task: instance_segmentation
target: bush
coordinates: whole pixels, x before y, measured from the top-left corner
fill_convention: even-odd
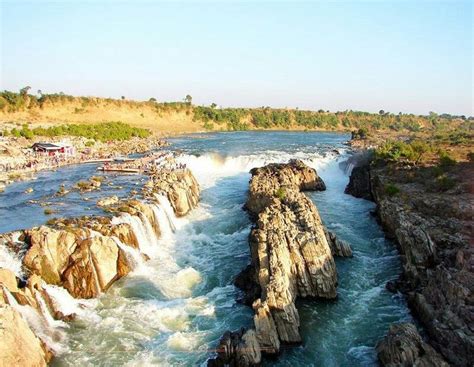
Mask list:
[[[389,196],[393,196],[399,193],[400,191],[398,187],[393,184],[387,184],[384,189],[385,193]]]
[[[468,161],[473,162],[474,160],[474,152],[469,152],[467,155],[467,157]]]
[[[275,193],[275,197],[276,197],[281,200],[283,200],[286,196],[286,190],[284,188],[280,187]]]
[[[446,191],[455,187],[456,185],[456,181],[445,174],[443,174],[436,179],[435,183],[436,189],[437,189],[441,191]]]
[[[87,147],[91,147],[95,145],[95,141],[94,140],[90,140],[86,142],[85,145]]]
[[[446,151],[440,151],[439,154],[439,165],[444,168],[450,167],[455,165],[456,164],[456,160],[449,155]]]
[[[145,129],[133,127],[127,124],[120,122],[105,122],[107,123],[87,124],[72,124],[49,127],[50,128],[43,128],[39,127],[32,130],[33,134],[39,136],[55,137],[58,136],[77,136],[104,142],[119,140],[128,140],[134,137],[146,138],[152,135],[150,131]]]

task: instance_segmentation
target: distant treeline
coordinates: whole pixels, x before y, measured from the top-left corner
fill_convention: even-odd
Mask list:
[[[204,128],[211,130],[216,128],[230,130],[267,129],[288,129],[292,127],[301,127],[306,129],[339,130],[360,130],[362,134],[375,130],[389,130],[413,132],[426,131],[448,131],[457,128],[468,129],[472,128],[473,117],[457,116],[446,114],[439,115],[433,112],[428,115],[419,115],[399,113],[395,114],[381,110],[377,113],[372,113],[348,110],[339,112],[320,111],[306,111],[295,109],[274,109],[269,107],[253,108],[218,108],[216,104],[209,106],[198,106],[192,105],[192,97],[188,94],[182,102],[157,102],[155,98],[150,98],[149,101],[141,102],[127,100],[123,97],[119,99],[68,96],[63,93],[55,94],[44,94],[40,91],[35,95],[29,94],[30,87],[25,87],[18,93],[7,91],[0,92],[0,110],[12,112],[42,107],[46,104],[52,104],[68,102],[76,102],[79,106],[75,108],[75,113],[82,113],[90,106],[99,105],[105,103],[119,106],[126,104],[138,108],[146,106],[155,110],[158,115],[171,112],[184,112],[192,117],[195,122],[202,124]]]
[[[104,122],[106,123],[88,124],[71,124],[54,126],[46,128],[38,127],[30,129],[26,123],[20,129],[15,128],[3,131],[3,135],[9,135],[17,137],[24,137],[31,140],[34,136],[52,137],[71,136],[84,137],[90,139],[103,142],[121,140],[128,140],[134,137],[146,138],[152,134],[149,131],[145,129],[133,127],[121,122]]]

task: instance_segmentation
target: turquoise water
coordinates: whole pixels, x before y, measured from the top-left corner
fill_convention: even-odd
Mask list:
[[[187,218],[173,219],[176,230],[158,241],[156,256],[133,273],[115,284],[109,292],[87,306],[86,311],[64,332],[63,350],[54,364],[60,366],[131,366],[156,365],[191,366],[204,364],[224,331],[252,325],[253,310],[236,302],[239,292],[232,284],[234,278],[249,262],[248,236],[251,224],[242,208],[246,199],[250,169],[271,162],[282,162],[298,157],[317,169],[327,186],[327,191],[308,194],[317,205],[324,223],[340,237],[351,244],[354,252],[353,259],[336,259],[339,277],[338,299],[332,302],[300,301],[298,305],[302,322],[303,346],[286,349],[278,361],[265,362],[266,365],[291,366],[366,366],[377,365],[374,345],[386,332],[390,323],[410,319],[404,300],[384,290],[385,282],[397,277],[400,271],[400,262],[394,245],[386,239],[370,212],[375,206],[370,202],[343,194],[349,176],[338,166],[347,156],[345,142],[349,137],[343,134],[323,133],[252,132],[202,134],[172,139],[172,148],[184,152],[180,160],[192,170],[202,187],[201,204]],[[94,167],[70,167],[62,171],[42,174],[38,181],[13,185],[3,194],[0,208],[1,230],[8,230],[41,223],[45,218],[31,214],[22,198],[25,187],[33,186],[38,196],[47,194],[46,187],[60,184],[67,176],[71,181],[94,173]],[[79,196],[58,205],[72,214],[100,212]],[[113,185],[122,186],[117,192],[123,196],[142,182],[140,176],[108,177]]]

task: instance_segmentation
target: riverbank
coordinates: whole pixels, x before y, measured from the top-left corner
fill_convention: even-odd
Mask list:
[[[472,291],[474,283],[473,252],[472,241],[474,204],[474,162],[468,160],[467,153],[472,152],[472,145],[455,146],[447,144],[436,148],[447,150],[459,160],[430,157],[422,163],[414,164],[403,160],[389,161],[372,156],[364,159],[354,159],[349,162],[355,165],[346,191],[354,196],[372,200],[377,204],[376,213],[387,235],[397,242],[403,265],[403,273],[397,281],[387,283],[387,289],[404,294],[412,311],[423,327],[422,333],[434,349],[424,348],[413,328],[402,326],[398,329],[393,328],[385,340],[379,344],[379,357],[385,366],[391,363],[422,363],[432,358],[441,364],[437,350],[449,364],[456,366],[468,366],[474,358],[474,335],[472,327]],[[373,139],[364,142],[358,141],[352,142],[353,146],[366,148],[379,146],[383,139]]]
[[[166,145],[166,141],[157,137],[141,138],[135,138],[125,141],[114,141],[104,142],[96,141],[90,144],[90,139],[78,137],[70,137],[52,138],[36,137],[33,139],[10,137],[2,137],[0,140],[0,192],[7,185],[16,181],[28,180],[34,177],[36,173],[45,170],[53,170],[64,166],[77,164],[94,163],[102,161],[113,160],[114,158],[125,157],[131,154],[142,154]],[[76,152],[72,155],[67,155],[60,153],[53,155],[34,152],[31,148],[34,144],[42,141],[47,141],[52,143],[67,142]]]

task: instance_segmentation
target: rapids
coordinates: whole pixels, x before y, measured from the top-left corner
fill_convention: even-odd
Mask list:
[[[168,201],[158,196],[159,204],[150,204],[159,224],[161,235],[157,236],[147,218],[123,214],[113,219],[114,223],[129,223],[140,242],[141,251],[150,257],[146,263],[138,251],[120,243],[135,266],[133,272],[116,283],[107,293],[92,301],[75,300],[60,287],[47,286],[48,294],[66,310],[79,316],[67,326],[53,324],[64,336],[55,341],[59,354],[52,364],[56,366],[141,366],[162,365],[185,366],[204,365],[224,331],[252,325],[253,311],[236,301],[240,293],[232,284],[233,279],[249,262],[248,236],[251,224],[242,208],[246,198],[250,169],[272,162],[283,162],[297,157],[316,169],[327,185],[327,191],[308,194],[315,202],[326,226],[352,245],[354,258],[337,260],[339,279],[338,300],[333,302],[299,301],[304,346],[285,349],[279,360],[265,363],[280,366],[364,366],[377,365],[374,347],[392,322],[410,320],[407,306],[401,298],[386,291],[384,283],[397,277],[400,271],[400,262],[394,244],[388,241],[370,213],[375,204],[343,194],[344,188],[348,181],[348,174],[338,166],[347,158],[346,135],[331,133],[277,132],[240,132],[190,135],[171,139],[172,148],[182,153],[178,160],[192,170],[202,188],[201,201],[198,208],[183,218],[176,218]],[[27,194],[22,194],[26,187],[34,187],[33,197],[51,194],[60,183],[93,174],[92,167],[76,166],[54,172],[41,173],[37,181],[12,185],[2,194],[4,200],[0,207],[1,230],[6,231],[44,223],[45,219],[35,207],[30,214]],[[100,213],[91,203],[76,195],[50,201],[68,215]],[[106,187],[123,194],[142,184],[142,176],[110,177],[113,184]],[[21,271],[15,255],[0,249],[0,265]],[[85,195],[95,201],[97,192]]]

